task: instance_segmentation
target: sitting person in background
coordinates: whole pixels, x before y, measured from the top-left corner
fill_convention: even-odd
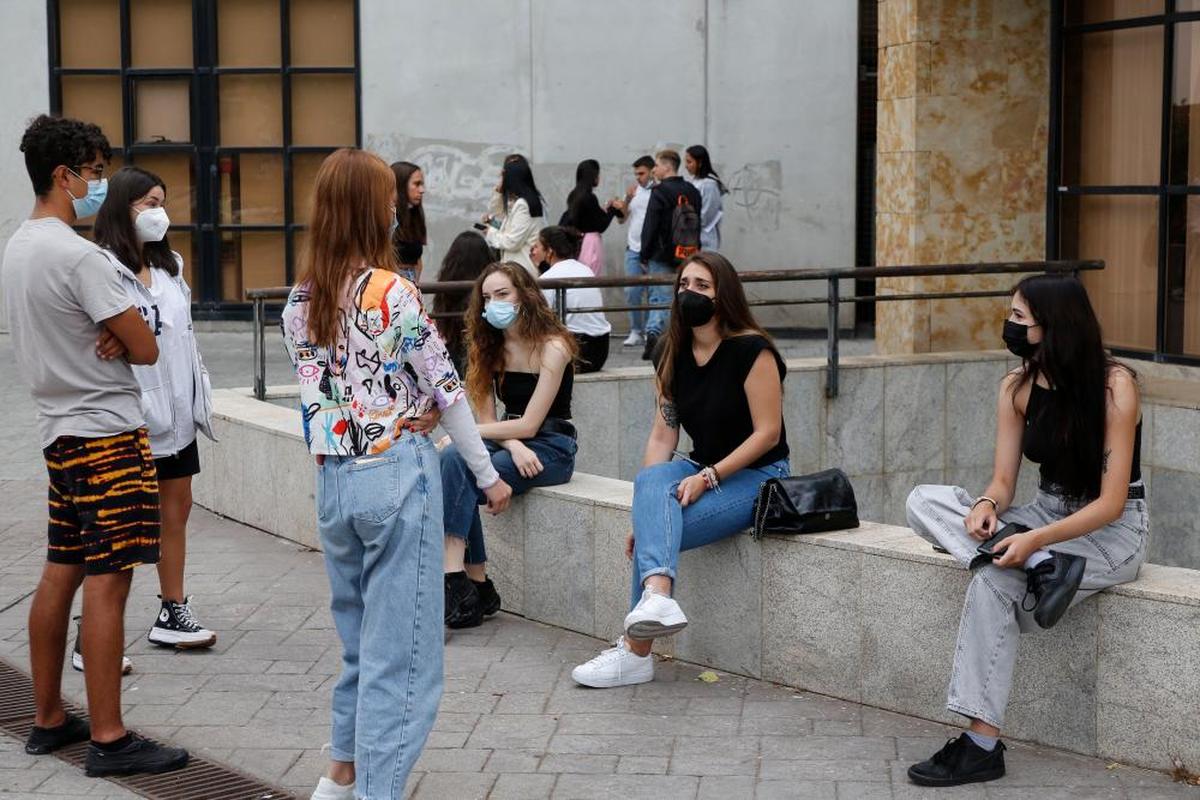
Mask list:
[[[466,323],[468,351],[467,392],[478,418],[479,430],[491,455],[491,463],[517,496],[535,487],[566,484],[573,474],[576,449],[576,430],[570,421],[576,342],[548,306],[532,276],[519,264],[506,262],[489,265],[477,281],[470,299]],[[500,609],[500,596],[486,573],[486,554],[478,507],[482,499],[468,465],[453,445],[441,452],[445,542],[445,623],[450,628],[474,627]],[[504,419],[497,418],[496,398],[504,405]]]
[[[496,253],[486,242],[482,235],[474,231],[464,231],[456,237],[443,258],[437,279],[442,282],[459,281],[476,281],[485,268],[496,260]],[[470,295],[469,291],[457,292],[439,292],[433,298],[433,308],[436,324],[459,375],[466,375],[465,316]]]
[[[581,374],[602,370],[608,356],[611,326],[602,311],[578,313],[571,310],[579,308],[599,308],[604,304],[600,288],[573,288],[566,291],[566,326],[578,341],[580,354],[577,372]],[[531,261],[538,266],[542,279],[573,278],[594,278],[591,268],[577,259],[584,236],[572,227],[551,226],[542,229],[530,252]],[[555,311],[556,290],[546,289],[543,293],[550,308]]]
[[[998,779],[1005,774],[1004,745],[998,740],[1013,679],[1020,632],[1052,627],[1072,604],[1097,591],[1135,579],[1146,554],[1149,521],[1140,469],[1139,395],[1135,374],[1105,353],[1100,327],[1083,285],[1075,278],[1044,275],[1025,278],[1015,288],[1002,339],[1023,364],[1004,378],[1000,388],[993,478],[984,493],[975,498],[960,487],[918,485],[908,497],[907,512],[911,529],[974,571],[965,597],[946,708],[971,720],[968,729],[930,758],[908,769],[909,780],[919,785],[948,786]],[[1040,465],[1040,488],[1032,504],[1012,506],[1023,455]],[[979,544],[1014,522],[1021,530],[995,543],[996,561],[977,553]]]
[[[782,382],[787,370],[773,343],[753,317],[734,267],[719,253],[704,251],[686,259],[678,277],[661,359],[657,362],[657,409],[640,472],[635,479],[632,512],[633,530],[625,550],[633,561],[632,607],[616,646],[574,669],[571,677],[582,686],[605,688],[643,683],[653,680],[652,639],[680,631],[688,621],[672,596],[680,552],[730,537],[751,527],[754,504],[762,482],[790,474],[782,408]],[[682,427],[694,443],[690,458],[673,460]]]

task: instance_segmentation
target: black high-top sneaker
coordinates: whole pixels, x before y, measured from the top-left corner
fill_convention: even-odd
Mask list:
[[[917,785],[941,787],[994,780],[1004,776],[1005,768],[1003,753],[1006,745],[998,741],[994,749],[989,752],[980,747],[965,732],[956,739],[950,739],[944,747],[927,760],[911,766],[907,773],[910,780]]]
[[[159,614],[147,637],[150,642],[156,645],[181,649],[194,649],[211,647],[216,641],[216,633],[205,628],[196,620],[190,608],[190,596],[182,604],[169,600],[162,600]]]
[[[477,586],[464,571],[444,574],[445,592],[445,625],[452,629],[475,627],[481,625],[483,616]]]
[[[1027,609],[1023,598],[1022,609],[1033,612],[1036,623],[1044,629],[1052,628],[1068,609],[1083,579],[1086,565],[1086,558],[1051,550],[1048,557],[1031,569],[1027,569],[1027,596],[1033,594],[1036,605]]]
[[[493,583],[490,578],[486,577],[483,582],[473,581],[477,590],[481,612],[483,617],[489,617],[497,613],[501,607],[501,599]]]
[[[77,616],[73,618],[77,627],[76,636],[71,655],[71,665],[74,670],[84,672],[84,661],[81,648],[81,635],[79,631],[79,627],[81,623],[81,616]],[[122,656],[122,675],[127,675],[131,673],[133,669],[132,661],[126,656]]]

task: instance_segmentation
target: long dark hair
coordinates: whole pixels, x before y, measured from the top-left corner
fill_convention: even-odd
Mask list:
[[[598,182],[600,173],[600,163],[594,159],[585,159],[578,164],[575,177],[575,185],[567,197],[567,218],[573,224],[577,224],[583,217],[586,205],[590,199],[594,201],[594,189]]]
[[[487,266],[477,279],[471,293],[466,318],[466,332],[469,349],[466,387],[469,400],[477,406],[485,401],[491,392],[494,381],[502,381],[505,373],[505,332],[495,328],[482,318],[485,305],[482,295],[482,283],[493,273],[502,272],[509,278],[516,292],[519,312],[515,325],[516,334],[538,351],[549,339],[558,339],[568,351],[573,362],[578,354],[578,346],[575,338],[548,305],[537,282],[524,267],[513,262],[497,262]]]
[[[397,246],[402,242],[427,244],[427,232],[423,204],[409,207],[408,198],[408,186],[411,176],[420,170],[419,165],[406,161],[397,161],[390,165],[396,179],[397,193],[396,211],[398,224],[393,238]],[[402,258],[401,263],[406,263]]]
[[[727,194],[728,190],[712,166],[711,156],[704,145],[693,145],[686,148],[686,153],[697,162],[697,170],[694,176],[697,179],[708,177],[715,181],[721,194]]]
[[[733,266],[725,257],[714,251],[701,251],[684,261],[678,269],[669,323],[656,370],[659,390],[665,400],[673,400],[674,363],[678,354],[691,347],[692,331],[683,321],[679,308],[679,280],[688,264],[697,263],[709,270],[715,294],[715,319],[722,339],[734,336],[756,334],[767,340],[777,359],[781,358],[769,334],[761,327],[752,314],[742,285]]]
[[[554,253],[560,259],[576,259],[580,254],[583,236],[576,228],[569,226],[546,226],[539,231],[539,240],[542,246]]]
[[[497,256],[482,235],[474,231],[464,231],[455,238],[443,258],[438,275],[438,281],[474,281],[488,265],[494,262]],[[464,317],[470,292],[459,293],[438,292],[434,297],[433,306],[435,313],[460,313],[455,317],[438,317],[436,325],[452,355],[460,353],[464,342],[465,326]]]
[[[1023,369],[1013,389],[1013,399],[1026,384],[1032,385],[1043,375],[1052,389],[1051,399],[1042,413],[1048,414],[1056,437],[1055,450],[1065,455],[1059,465],[1057,481],[1070,498],[1094,498],[1099,496],[1103,469],[1109,371],[1115,368],[1131,370],[1115,361],[1104,348],[1100,325],[1084,286],[1077,278],[1067,275],[1036,275],[1023,278],[1012,291],[1023,298],[1042,334],[1042,339],[1033,355],[1023,360]]]
[[[145,265],[163,270],[173,277],[179,275],[179,267],[165,235],[161,241],[138,244],[131,206],[157,186],[166,193],[165,183],[157,175],[135,166],[125,166],[115,172],[109,180],[107,196],[95,219],[93,232],[96,243],[113,253],[119,261],[135,273],[139,273]]]
[[[513,154],[506,157],[502,170],[501,185],[501,191],[507,209],[510,196],[524,199],[527,203],[532,217],[540,217],[544,215],[542,196],[536,186],[530,165],[526,158],[519,154]]]

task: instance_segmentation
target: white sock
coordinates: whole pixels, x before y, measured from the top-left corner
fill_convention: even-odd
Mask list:
[[[998,741],[998,737],[987,736],[967,729],[966,734],[974,743],[982,749],[989,752],[994,750]]]
[[[1032,569],[1042,562],[1051,558],[1051,554],[1047,550],[1039,549],[1030,555],[1026,560],[1024,564],[1024,569]]]

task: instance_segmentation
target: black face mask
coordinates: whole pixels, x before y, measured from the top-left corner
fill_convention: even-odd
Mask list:
[[[538,271],[539,275],[542,275],[549,270],[551,266],[548,261],[542,260],[537,266]]]
[[[1014,355],[1023,359],[1028,359],[1037,351],[1038,345],[1030,342],[1028,338],[1028,327],[1010,320],[1005,320],[1003,330],[1002,337],[1009,351]]]
[[[715,303],[711,298],[690,290],[684,290],[678,293],[677,302],[682,321],[689,327],[693,328],[705,325],[712,319],[715,313]]]

